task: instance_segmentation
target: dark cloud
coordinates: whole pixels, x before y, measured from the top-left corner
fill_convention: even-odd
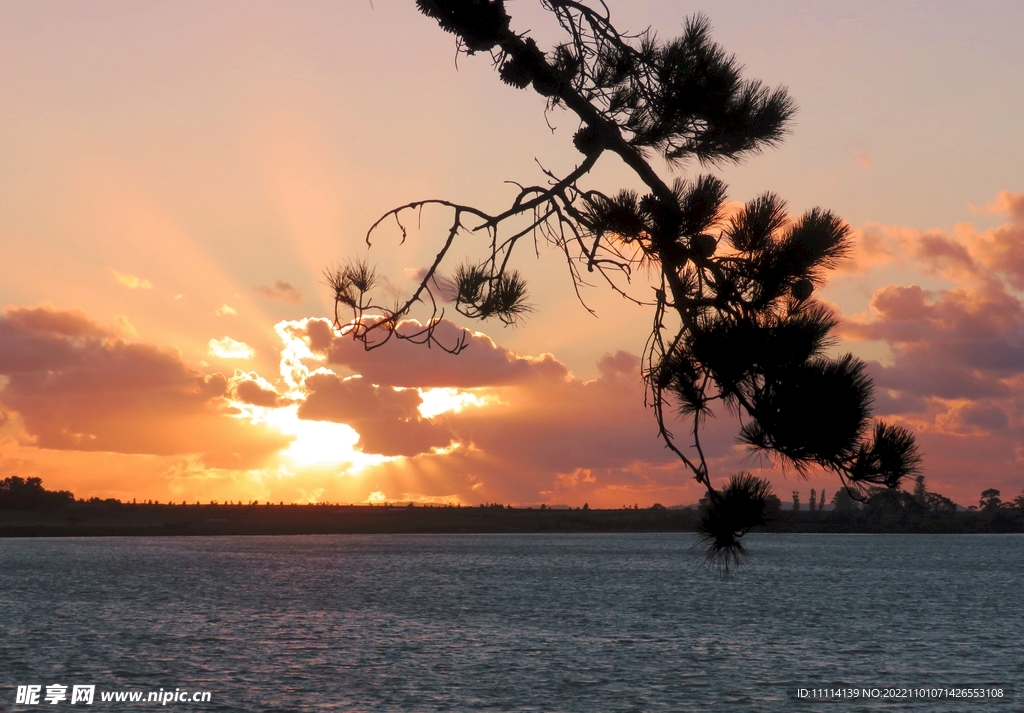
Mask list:
[[[904,390],[896,389],[891,391],[883,385],[886,380],[885,368],[877,362],[869,362],[868,371],[875,385],[873,408],[873,412],[876,417],[883,417],[904,414],[924,414],[928,408],[928,403],[927,399]]]
[[[1005,410],[997,404],[985,403],[971,403],[959,410],[958,415],[960,421],[965,425],[978,428],[987,431],[999,431],[1005,429],[1009,424],[1009,418]]]

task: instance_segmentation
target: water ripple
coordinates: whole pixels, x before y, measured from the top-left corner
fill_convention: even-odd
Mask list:
[[[790,696],[794,687],[1017,683],[1024,675],[1024,538],[1018,536],[836,535],[751,535],[751,564],[724,582],[688,555],[690,535],[510,535],[39,539],[0,541],[0,708],[14,705],[13,686],[28,683],[96,684],[99,690],[210,690],[214,701],[194,708],[206,711],[681,711],[869,710],[858,703],[800,704]],[[961,711],[962,703],[872,702],[871,710]],[[985,711],[1020,710],[1019,703],[984,703]]]

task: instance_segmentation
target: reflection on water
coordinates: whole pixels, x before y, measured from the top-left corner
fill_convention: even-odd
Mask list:
[[[1024,675],[1024,536],[826,535],[750,535],[751,563],[728,581],[698,565],[689,534],[338,536],[0,540],[0,704],[13,709],[16,684],[94,684],[98,690],[212,690],[213,703],[168,708],[210,711],[489,710],[639,711],[658,710],[764,711],[965,710],[964,702],[808,704],[791,699],[794,687],[1019,684]],[[978,705],[985,711],[1022,710],[1023,699]],[[131,704],[107,704],[106,708],[129,711]]]

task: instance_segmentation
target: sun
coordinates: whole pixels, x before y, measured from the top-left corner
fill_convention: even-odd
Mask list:
[[[331,465],[344,466],[343,470],[348,474],[357,474],[368,468],[401,458],[365,453],[356,448],[360,434],[348,424],[302,419],[297,416],[299,405],[295,404],[281,407],[265,407],[233,402],[240,411],[240,417],[246,417],[254,423],[264,423],[293,438],[289,446],[280,452],[280,456],[296,466],[318,466]]]

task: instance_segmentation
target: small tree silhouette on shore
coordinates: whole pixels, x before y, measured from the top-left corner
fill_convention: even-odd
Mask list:
[[[1002,503],[999,490],[990,488],[982,492],[979,504],[980,510],[991,512],[998,510]]]
[[[525,278],[509,264],[515,249],[542,239],[563,252],[576,293],[591,277],[652,312],[652,328],[644,353],[643,378],[661,439],[708,491],[701,527],[709,559],[724,565],[740,561],[742,535],[762,522],[770,484],[745,472],[731,477],[721,489],[714,487],[701,438],[704,423],[719,409],[740,417],[738,440],[802,474],[814,466],[833,472],[856,498],[873,486],[895,488],[920,465],[917,448],[908,430],[871,420],[872,387],[863,362],[851,355],[828,356],[837,316],[812,296],[850,246],[850,228],[832,212],[816,208],[791,221],[783,200],[767,192],[726,217],[726,185],[712,174],[667,178],[663,172],[740,161],[780,142],[796,109],[786,90],[741,77],[741,65],[712,40],[708,19],[700,15],[687,19],[682,36],[665,41],[646,31],[630,35],[614,27],[604,1],[539,0],[564,31],[563,40],[545,52],[527,32],[514,32],[503,0],[417,0],[418,9],[456,37],[458,52],[488,56],[505,84],[523,90],[529,87],[547,99],[547,111],[565,110],[579,126],[571,140],[583,158],[564,176],[544,168],[544,183],[520,187],[505,209],[490,211],[442,199],[420,200],[391,209],[368,229],[368,245],[384,222],[397,221],[405,238],[405,220],[426,208],[449,210],[451,218],[435,259],[408,300],[387,304],[372,297],[379,277],[366,261],[351,261],[327,273],[335,299],[335,326],[373,350],[397,337],[459,353],[468,344],[467,337],[443,344],[435,334],[447,298],[463,316],[517,325],[529,311]],[[603,191],[581,184],[604,155],[614,155],[633,171],[645,189]],[[441,270],[448,257],[463,252],[465,237],[483,249],[481,256]],[[653,286],[632,293],[632,278],[644,271],[655,276]],[[415,329],[397,329],[418,308],[426,308]],[[683,420],[685,436],[673,432],[673,414]]]

